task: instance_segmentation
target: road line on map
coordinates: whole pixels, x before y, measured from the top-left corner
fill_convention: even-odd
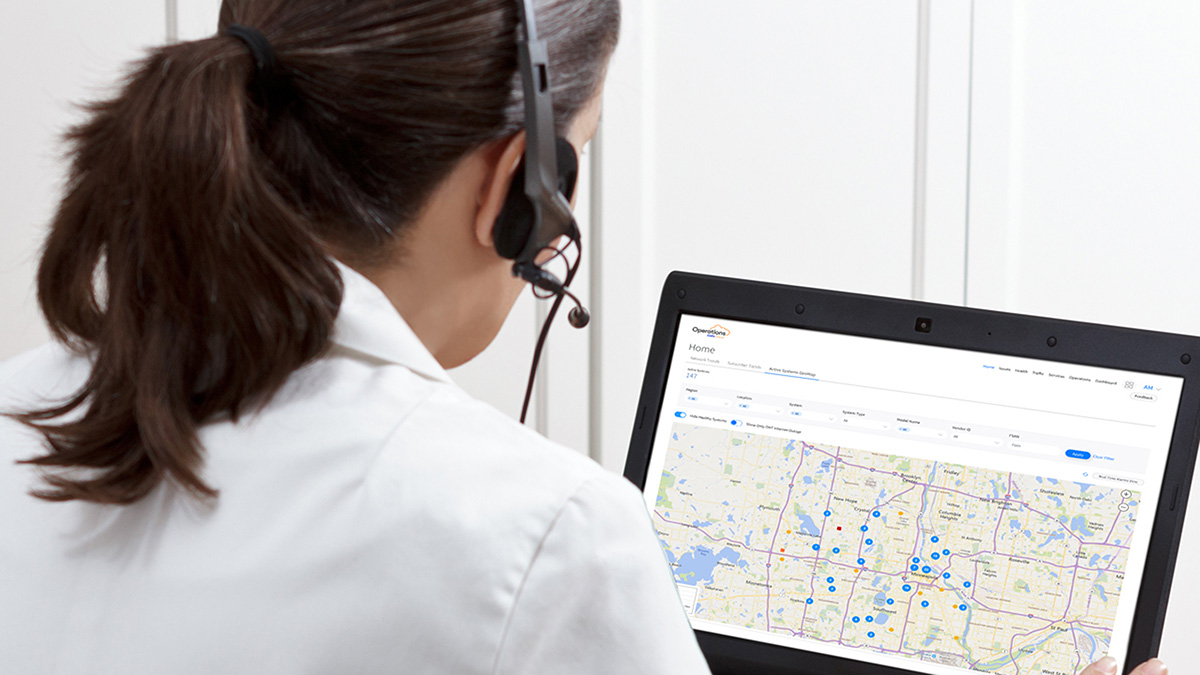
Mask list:
[[[918,487],[922,488],[920,496],[920,509],[915,516],[916,539],[913,550],[913,558],[920,549],[927,531],[937,531],[936,528],[925,526],[922,521],[931,509],[930,490],[939,502],[949,495],[956,495],[963,498],[988,503],[1014,504],[1024,510],[1025,530],[1030,529],[1030,520],[1036,515],[1046,522],[1053,523],[1075,541],[1075,547],[1065,542],[1061,550],[1060,561],[1065,563],[1068,549],[1073,548],[1070,554],[1073,564],[1058,564],[1042,559],[1016,555],[1015,550],[1010,553],[1002,553],[998,544],[998,534],[1005,516],[1003,510],[996,511],[996,527],[993,533],[993,551],[977,551],[970,554],[947,555],[943,565],[932,577],[932,582],[913,581],[917,588],[937,589],[944,592],[938,577],[944,573],[949,574],[954,567],[953,560],[954,555],[972,564],[972,582],[966,585],[973,587],[969,594],[961,588],[950,587],[953,595],[960,598],[955,605],[969,601],[976,607],[992,613],[1039,620],[1047,624],[1040,628],[1011,636],[1008,654],[1008,662],[1020,673],[1021,667],[1017,661],[1023,661],[1036,652],[1030,651],[1018,659],[1016,640],[1022,639],[1021,651],[1030,650],[1055,638],[1053,634],[1047,635],[1038,643],[1037,637],[1053,627],[1055,623],[1064,623],[1072,627],[1072,638],[1077,666],[1080,658],[1078,638],[1074,631],[1083,632],[1096,648],[1096,638],[1076,626],[1080,626],[1104,634],[1108,629],[1103,626],[1093,626],[1076,620],[1068,621],[1079,574],[1083,572],[1094,573],[1112,573],[1112,568],[1120,558],[1122,550],[1128,550],[1127,546],[1109,543],[1120,520],[1120,513],[1114,516],[1103,543],[1086,541],[1048,513],[1042,511],[1021,500],[1011,498],[1014,493],[1014,472],[1008,472],[1008,494],[1002,499],[977,495],[938,484],[938,469],[944,465],[939,462],[933,462],[928,476],[924,482],[904,479],[907,489],[892,495],[885,501],[868,508],[863,527],[869,526],[872,513],[883,507],[890,506]],[[860,563],[856,566],[839,562],[819,554],[812,556],[801,556],[776,550],[783,519],[795,495],[795,482],[804,464],[804,455],[808,452],[819,453],[832,459],[825,513],[831,512],[833,494],[837,485],[837,477],[842,466],[872,472],[883,471],[883,475],[901,475],[895,471],[880,470],[874,467],[857,464],[845,458],[841,446],[837,446],[834,455],[822,448],[800,441],[801,454],[796,467],[792,473],[787,492],[767,551],[751,547],[729,538],[713,536],[699,526],[670,520],[655,512],[661,521],[677,526],[697,530],[711,541],[727,543],[737,549],[767,555],[766,615],[767,631],[789,633],[794,637],[799,637],[856,648],[866,648],[877,652],[919,656],[930,651],[918,649],[913,652],[905,652],[907,629],[912,621],[913,604],[916,600],[917,595],[908,595],[904,619],[899,638],[899,649],[894,650],[846,642],[846,621],[853,611],[851,607],[857,590],[857,583],[866,575],[853,577],[844,608],[840,608],[843,614],[840,632],[836,640],[824,640],[805,635],[808,604],[803,608],[799,631],[783,626],[771,626],[770,605],[772,590],[770,582],[770,557],[778,555],[805,565],[811,557],[810,598],[815,594],[814,584],[818,567],[822,562],[841,570],[865,571],[865,563]],[[985,555],[1008,557],[1007,561],[1004,588],[1013,570],[1012,561],[1020,560],[1063,570],[1072,569],[1073,573],[1062,616],[1056,620],[1007,610],[993,609],[977,598],[976,593],[979,588],[979,557]],[[1107,566],[1101,569],[1082,565],[1079,561],[1085,547],[1105,547],[1118,549],[1109,559]],[[967,636],[972,626],[968,613],[968,621],[957,644],[964,650],[963,659],[974,665],[984,662],[970,657],[971,650],[967,645]],[[824,542],[825,528],[829,526],[832,515],[825,515],[817,537],[818,543],[813,549],[819,551]],[[871,569],[871,574],[885,577],[907,579],[908,573],[903,570],[896,574]],[[942,614],[942,621],[948,625],[957,622],[946,615],[945,602],[938,603],[938,609]],[[865,556],[864,548],[867,535],[865,531],[860,536],[858,555],[860,559]],[[1055,594],[1053,606],[1061,599],[1061,591]],[[999,623],[990,626],[994,637]],[[773,464],[768,467],[758,464],[758,468],[772,468],[778,465]],[[1091,605],[1093,594],[1089,594],[1087,607]],[[965,469],[978,470],[964,464]],[[726,460],[730,456],[726,447]],[[862,452],[878,455],[868,450]],[[1127,500],[1122,494],[1122,504]],[[946,479],[945,469],[941,478]]]

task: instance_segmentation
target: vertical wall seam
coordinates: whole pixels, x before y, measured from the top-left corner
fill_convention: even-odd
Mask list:
[[[165,0],[166,36],[166,44],[174,44],[179,41],[178,2],[178,0]]]
[[[549,421],[549,389],[548,374],[552,351],[550,347],[549,335],[542,350],[535,377],[532,407],[534,415],[534,428],[541,436],[548,437]],[[534,336],[539,335],[545,323],[548,313],[548,305],[553,301],[537,299],[535,295],[534,330]]]
[[[915,133],[914,140],[914,181],[911,297],[917,300],[924,299],[926,275],[926,212],[929,84],[930,0],[918,0]]]
[[[963,285],[962,300],[962,306],[968,306],[968,300],[970,260],[970,225],[972,146],[973,95],[974,63],[975,0],[971,0],[969,27],[968,89],[967,96],[966,168],[964,228]]]
[[[640,71],[641,126],[637,152],[641,159],[638,226],[641,248],[637,273],[640,287],[648,290],[641,293],[638,304],[644,321],[649,321],[649,329],[642,323],[639,342],[647,347],[658,308],[658,290],[665,279],[658,278],[655,260],[657,245],[657,106],[657,30],[659,15],[659,3],[653,0],[644,3]],[[634,391],[635,401],[640,392],[640,377],[639,389]]]
[[[590,179],[589,226],[589,304],[594,308],[588,334],[588,387],[587,391],[588,413],[588,455],[597,462],[602,462],[602,367],[604,314],[602,310],[603,268],[603,221],[602,217],[603,183],[602,177],[603,155],[603,120],[601,120],[590,144],[589,173]]]

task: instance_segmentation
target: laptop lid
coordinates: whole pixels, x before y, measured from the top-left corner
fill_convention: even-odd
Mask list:
[[[1183,336],[675,272],[664,286],[625,474],[641,487],[690,620],[715,672],[958,674],[970,671],[1068,675],[1109,653],[1126,668],[1157,652],[1197,443],[1200,339]]]

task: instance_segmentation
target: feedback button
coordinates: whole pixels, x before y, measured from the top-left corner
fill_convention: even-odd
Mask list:
[[[1068,449],[1065,453],[1067,457],[1077,459],[1086,460],[1091,457],[1091,453],[1086,451],[1073,449]]]

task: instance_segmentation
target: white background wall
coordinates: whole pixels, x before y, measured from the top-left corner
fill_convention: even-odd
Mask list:
[[[13,3],[5,8],[5,19],[0,22],[0,80],[4,87],[4,104],[0,109],[0,246],[0,359],[45,341],[47,334],[37,314],[32,282],[41,235],[58,199],[63,172],[58,139],[68,126],[81,118],[76,106],[85,98],[109,91],[124,62],[137,54],[142,47],[163,42],[166,26],[164,0],[121,0],[119,12],[112,3],[82,2]]]
[[[597,317],[588,332],[556,325],[549,349],[542,422],[551,436],[621,469],[661,282],[669,269],[681,269],[1200,334],[1200,293],[1192,261],[1200,242],[1200,7],[1192,1],[1033,0],[758,0],[733,4],[716,0],[626,0],[623,42],[611,68],[601,142],[589,152],[596,169],[580,209],[591,258],[578,285]],[[71,104],[105,90],[124,61],[167,38],[169,26],[184,40],[208,35],[214,28],[218,0],[179,0],[174,23],[171,0],[123,0],[101,4],[66,0],[13,7],[0,29],[0,65],[8,103],[0,109],[0,359],[45,340],[32,298],[31,277],[41,231],[51,213],[62,173],[55,139],[77,114]],[[453,373],[466,386],[515,416],[535,333],[536,305],[524,298],[495,345],[475,362]],[[1200,645],[1189,639],[1200,621],[1187,599],[1200,592],[1200,581],[1178,574],[1161,653],[1183,673],[1200,657]],[[1192,515],[1181,553],[1181,568],[1200,551],[1200,519]]]
[[[628,23],[610,76],[603,142],[601,302],[596,305],[605,379],[595,405],[604,463],[617,469],[622,462],[663,276],[675,268],[1180,332],[1200,334],[1200,287],[1193,263],[1200,241],[1200,6],[1193,2],[942,0],[922,2],[750,2],[734,5],[716,0],[649,0],[626,6]],[[1200,657],[1194,635],[1200,618],[1189,599],[1200,594],[1200,581],[1186,571],[1200,552],[1200,520],[1194,511],[1184,536],[1161,653],[1183,673]]]

